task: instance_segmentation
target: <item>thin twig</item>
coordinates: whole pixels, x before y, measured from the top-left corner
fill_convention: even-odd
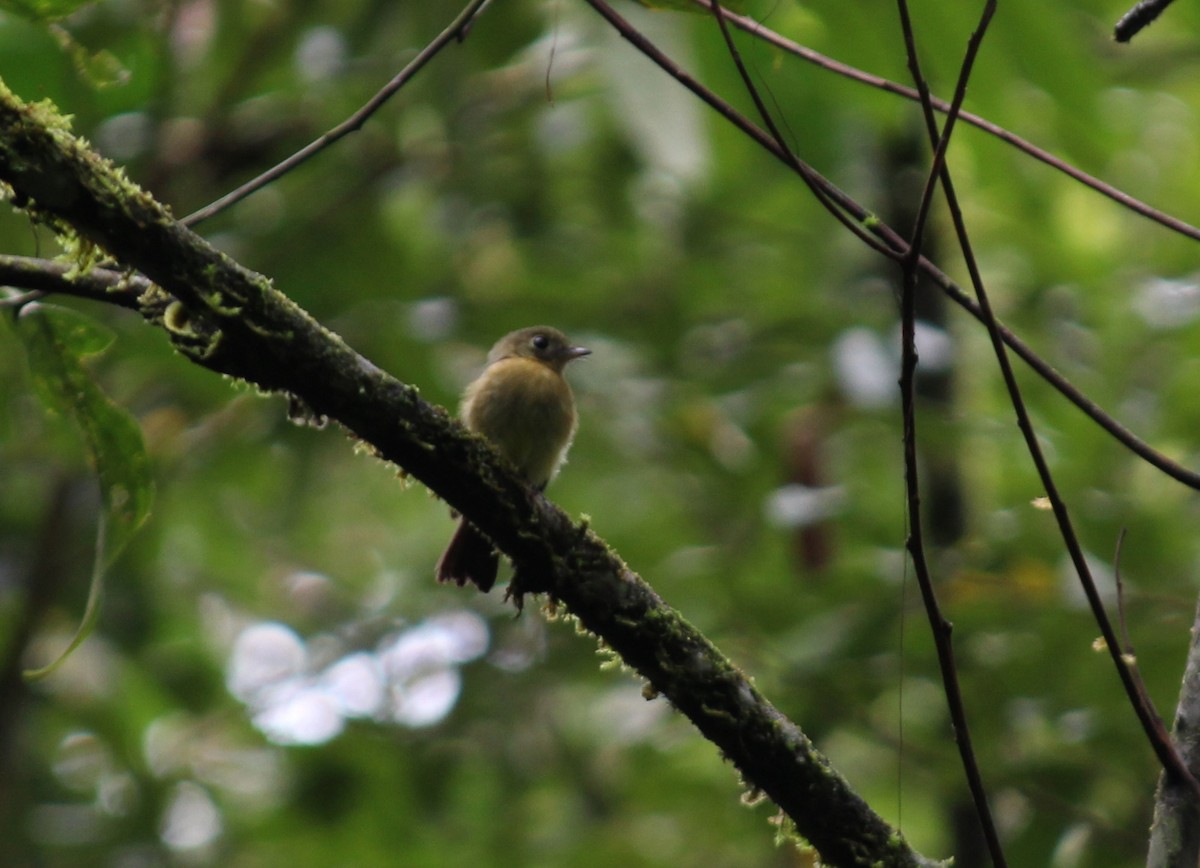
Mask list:
[[[1003,324],[999,324],[1001,337],[1034,371],[1112,436],[1145,461],[1186,486],[1200,491],[1200,473],[1189,469],[1156,450],[1101,408]],[[788,154],[768,135],[713,92],[696,81],[601,0],[586,0],[635,47],[766,150],[794,169]],[[863,238],[873,249],[897,261],[910,249],[907,241],[889,226],[809,166],[812,179],[816,180],[827,197],[840,209],[868,228],[883,244]],[[933,263],[922,257],[919,262],[920,269],[958,305],[983,323],[983,315],[977,302]],[[738,19],[724,10],[722,15],[737,24]],[[693,0],[710,8],[707,0]]]
[[[712,9],[714,16],[735,66],[763,122],[786,162],[797,172],[821,205],[865,241],[886,255],[892,256],[891,251],[879,248],[876,241],[860,225],[845,218],[844,212],[831,201],[807,164],[793,152],[767,107],[752,79],[734,42],[717,0],[713,0]]]
[[[1063,541],[1131,705],[1153,750],[1164,768],[1192,788],[1200,797],[1200,783],[1193,778],[1148,694],[1142,679],[1131,660],[1124,655],[1095,583],[1065,503],[1056,485],[1038,439],[1005,348],[1005,341],[991,307],[952,181],[947,173],[943,172],[943,187],[958,239],[999,366],[1027,448],[1050,503]],[[927,127],[932,141],[938,143],[938,135],[931,105],[927,100],[923,102]],[[996,0],[989,0],[990,7]]]
[[[71,295],[109,303],[133,310],[139,310],[138,298],[150,285],[150,281],[140,275],[97,267],[81,273],[68,264],[35,258],[0,254],[0,285],[18,287],[32,291],[0,300],[0,306],[17,307],[49,294]]]
[[[1120,563],[1126,532],[1123,527],[1119,534],[1114,555],[1114,574],[1117,598],[1118,621],[1121,643],[1120,650],[1122,659],[1129,670],[1130,676],[1136,689],[1138,702],[1149,708],[1152,715],[1154,730],[1150,740],[1162,741],[1167,751],[1174,755],[1179,765],[1166,765],[1164,770],[1168,776],[1178,778],[1180,785],[1190,788],[1193,798],[1200,799],[1200,785],[1191,771],[1191,767],[1179,743],[1167,732],[1165,723],[1157,713],[1138,665],[1136,652],[1130,635],[1126,614],[1123,579],[1120,567]],[[1187,774],[1181,773],[1182,768]]]
[[[1121,634],[1122,650],[1129,658],[1136,659],[1127,623],[1123,579],[1120,565],[1126,533],[1126,529],[1122,528],[1118,535],[1114,553],[1114,577],[1116,589],[1116,598],[1118,613],[1118,622]]]
[[[967,782],[993,865],[997,868],[1005,868],[1007,863],[988,801],[986,789],[974,750],[957,672],[952,636],[953,627],[943,614],[934,588],[924,546],[916,441],[915,380],[918,359],[915,342],[915,303],[920,250],[938,178],[948,182],[950,177],[945,161],[947,150],[979,49],[994,11],[994,0],[989,0],[969,41],[960,71],[954,99],[941,135],[933,127],[931,140],[935,153],[914,223],[910,250],[903,260],[902,309],[902,367],[901,382],[905,475],[909,522],[908,549],[930,624],[956,741]],[[921,71],[912,24],[906,0],[897,0],[909,67],[928,117],[932,117],[928,84]]]
[[[1041,377],[1116,440],[1149,464],[1189,488],[1200,490],[1200,473],[1185,467],[1151,446],[1103,409],[1041,357],[1027,344],[1001,322],[996,322],[1002,341]],[[979,303],[938,269],[922,260],[922,268],[953,301],[981,322],[985,322],[983,311]]]
[[[474,20],[492,0],[471,0],[456,18],[386,85],[350,117],[280,163],[238,188],[180,221],[184,226],[193,227],[217,214],[281,177],[348,134],[356,131],[435,56],[452,41],[463,41]]]
[[[818,199],[834,217],[866,244],[881,254],[897,260],[906,248],[899,236],[895,239],[902,246],[894,247],[881,241],[871,227],[877,219],[842,192],[810,166],[792,153],[788,147],[760,128],[684,70],[620,15],[604,0],[586,0],[622,37],[740,130],[747,134],[800,176],[811,189],[816,188]]]
[[[959,119],[997,138],[1144,217],[1187,237],[1200,241],[1200,229],[1152,206],[1073,166],[1060,158],[981,116],[961,110]],[[721,15],[733,25],[779,49],[843,77],[919,103],[920,95],[915,89],[858,69],[803,46],[775,32],[754,20],[722,8]],[[936,111],[946,113],[950,108],[949,102],[932,96],[930,102]],[[691,0],[699,6],[711,10],[711,0]]]

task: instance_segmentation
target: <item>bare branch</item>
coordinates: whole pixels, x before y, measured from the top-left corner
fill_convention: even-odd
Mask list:
[[[0,254],[0,285],[25,288],[33,292],[0,300],[0,307],[17,307],[36,299],[27,296],[35,294],[39,297],[50,293],[76,296],[102,301],[133,310],[139,310],[139,296],[152,286],[145,277],[131,273],[123,273],[107,268],[95,268],[82,273],[65,264],[42,259]]]
[[[1196,240],[1200,240],[1199,228],[1151,206],[1075,167],[1060,158],[981,116],[962,110],[959,114],[961,120],[999,139],[1127,208],[1171,230]],[[845,64],[799,44],[775,32],[754,20],[722,8],[721,15],[735,26],[784,51],[848,79],[918,102],[922,99],[917,90]],[[950,110],[950,103],[931,95],[930,102],[938,112],[945,113]],[[705,9],[711,9],[711,0],[691,0]]]
[[[359,130],[372,115],[403,87],[435,56],[452,41],[463,41],[476,18],[483,12],[491,0],[471,0],[450,24],[436,37],[402,70],[357,111],[344,121],[285,160],[233,191],[183,219],[181,223],[186,226],[193,227],[223,211],[286,174],[348,134]]]
[[[1200,473],[1189,469],[1156,450],[1096,404],[1005,326],[998,323],[1001,337],[1034,371],[1124,446],[1151,465],[1190,488],[1200,490]],[[795,170],[787,152],[779,147],[775,140],[682,70],[601,0],[586,0],[603,16],[617,27],[627,40],[769,152]],[[883,242],[882,246],[873,239],[867,242],[872,248],[897,261],[909,250],[909,243],[893,229],[810,167],[805,166],[808,177],[818,184],[828,200],[859,222]],[[918,267],[953,301],[982,323],[984,317],[978,303],[933,263],[921,256]],[[722,10],[722,16],[736,22],[737,18]],[[708,0],[693,0],[709,8]],[[855,225],[855,236],[864,238]]]
[[[1038,439],[1005,348],[1005,341],[991,307],[951,178],[943,171],[943,187],[957,236],[1000,369],[1028,451],[1051,505],[1060,534],[1129,701],[1151,746],[1163,767],[1173,776],[1185,781],[1200,797],[1200,783],[1191,776],[1153,703],[1133,662],[1123,653],[1115,631],[1105,609],[1069,514],[1065,501],[1058,490]],[[930,102],[926,97],[923,103],[928,130],[932,141],[941,148]],[[960,105],[966,83],[960,79],[956,100]]]
[[[871,226],[877,219],[806,163],[791,153],[784,142],[764,131],[684,70],[603,0],[585,0],[625,39],[727,120],[752,138],[800,176],[830,213],[867,245],[881,254],[894,259],[903,253],[905,247],[899,236],[894,237],[902,246],[897,248],[870,236],[875,233]]]
[[[906,0],[897,0],[909,67],[921,99],[934,151],[934,156],[914,222],[910,251],[902,260],[902,371],[900,383],[903,415],[905,478],[909,518],[908,548],[934,639],[944,690],[967,783],[992,861],[996,868],[1004,868],[1007,863],[988,801],[986,790],[973,746],[957,671],[952,636],[952,625],[943,614],[933,584],[924,546],[917,455],[915,378],[918,361],[915,340],[915,306],[920,250],[938,179],[952,196],[951,177],[945,161],[952,132],[964,99],[977,54],[995,9],[993,0],[986,2],[979,23],[969,42],[960,71],[954,100],[940,136],[933,118],[928,84],[922,73],[910,16]]]

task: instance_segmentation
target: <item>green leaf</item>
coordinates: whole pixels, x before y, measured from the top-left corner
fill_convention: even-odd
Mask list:
[[[90,635],[97,619],[107,571],[148,516],[153,498],[153,483],[140,429],[130,414],[111,401],[98,387],[82,364],[82,357],[102,351],[114,340],[111,332],[96,322],[70,309],[34,304],[25,306],[17,318],[17,333],[25,348],[37,392],[46,408],[74,419],[80,430],[99,483],[102,503],[89,595],[82,621],[65,651],[48,666],[24,673],[30,679],[43,677],[55,669]]]

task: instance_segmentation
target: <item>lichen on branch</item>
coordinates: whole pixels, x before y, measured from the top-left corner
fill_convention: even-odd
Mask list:
[[[479,527],[514,563],[521,593],[543,593],[564,606],[577,620],[676,707],[737,767],[747,786],[773,799],[828,864],[842,866],[928,866],[934,864],[912,850],[902,836],[871,810],[795,725],[772,706],[737,667],[664,601],[591,530],[575,522],[518,477],[493,448],[461,427],[445,410],[423,401],[415,388],[378,369],[273,287],[267,278],[241,266],[173,219],[169,211],[69,132],[65,120],[47,105],[26,105],[0,84],[0,180],[12,188],[16,205],[100,248],[121,269],[134,269],[155,285],[138,294],[136,306],[148,321],[163,329],[188,358],[206,367],[297,398],[316,415],[337,421],[378,455],[420,481]],[[92,297],[107,302],[102,287]]]

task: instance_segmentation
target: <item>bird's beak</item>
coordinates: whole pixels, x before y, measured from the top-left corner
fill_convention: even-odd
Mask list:
[[[591,350],[585,347],[579,346],[574,346],[567,349],[564,354],[564,358],[569,361],[586,356],[591,354]]]

